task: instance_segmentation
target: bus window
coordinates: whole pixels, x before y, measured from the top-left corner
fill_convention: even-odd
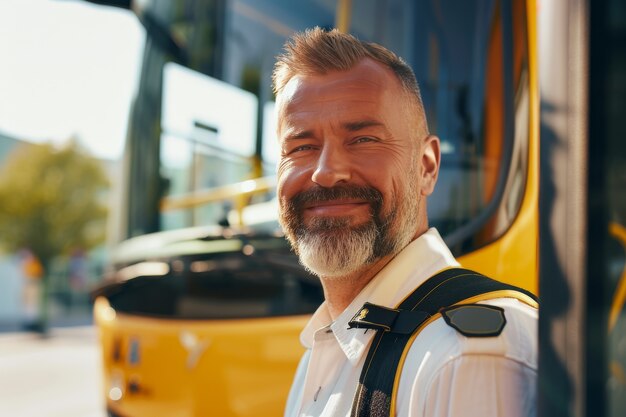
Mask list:
[[[187,194],[245,180],[252,176],[250,158],[255,153],[257,102],[256,95],[174,63],[169,63],[164,66],[160,156],[160,175],[164,178],[166,186],[163,191],[163,196],[168,197]],[[192,207],[186,210],[164,211],[161,217],[161,229],[166,230],[208,224],[223,223],[227,221],[230,206],[227,201],[214,204]]]

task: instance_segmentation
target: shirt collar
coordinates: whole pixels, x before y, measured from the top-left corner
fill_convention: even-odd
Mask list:
[[[459,265],[445,244],[435,228],[431,228],[407,246],[378,273],[333,323],[325,302],[318,308],[301,334],[301,342],[307,348],[311,348],[317,332],[330,327],[339,345],[349,361],[354,365],[358,363],[375,332],[361,329],[348,329],[348,323],[365,302],[393,308],[397,305],[412,291],[437,272],[443,269]]]

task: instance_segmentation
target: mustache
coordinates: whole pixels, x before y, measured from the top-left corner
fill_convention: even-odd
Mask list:
[[[366,201],[370,203],[375,213],[382,206],[383,198],[382,194],[375,188],[366,186],[348,185],[341,185],[328,188],[317,186],[301,192],[293,196],[288,203],[290,209],[298,211],[302,209],[306,204],[310,203],[330,201],[342,199],[354,199]]]

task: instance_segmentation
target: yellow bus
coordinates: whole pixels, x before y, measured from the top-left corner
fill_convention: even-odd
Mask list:
[[[557,36],[569,30],[577,5],[540,5],[534,0],[477,0],[455,1],[417,0],[180,0],[92,1],[132,9],[145,28],[146,38],[140,80],[131,115],[125,154],[124,191],[118,244],[106,285],[96,291],[94,313],[102,344],[104,394],[110,417],[169,416],[281,416],[293,373],[302,352],[298,333],[322,300],[320,283],[302,269],[281,234],[276,220],[275,169],[278,154],[274,129],[274,102],[269,81],[275,57],[290,34],[311,27],[336,28],[393,49],[413,67],[420,85],[430,128],[442,139],[442,165],[437,189],[429,201],[429,219],[464,266],[538,294],[541,274],[551,274],[549,248],[540,244],[540,205],[546,180],[540,173],[539,25],[542,20],[554,35],[554,48],[570,43]],[[620,318],[626,292],[617,283],[607,291],[615,295],[613,320]],[[567,342],[542,349],[544,365],[550,354],[567,356]],[[622,366],[616,362],[601,378],[614,378],[618,392],[626,383],[618,378]],[[558,374],[544,366],[539,379],[559,386]],[[540,285],[553,297],[558,292],[549,279]],[[565,12],[566,22],[551,28],[550,21]],[[557,398],[567,408],[579,396]],[[618,234],[626,220],[618,216],[614,231]],[[539,404],[549,410],[550,389]],[[584,385],[586,374],[576,374],[576,383]]]

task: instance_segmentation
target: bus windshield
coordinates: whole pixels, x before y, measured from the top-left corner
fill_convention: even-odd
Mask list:
[[[259,194],[217,201],[197,199],[188,204],[163,204],[200,195],[206,191],[253,178],[273,176],[278,155],[274,116],[274,99],[271,89],[272,66],[286,39],[294,32],[315,26],[331,29],[341,18],[347,31],[364,40],[380,43],[402,56],[414,68],[421,90],[430,130],[441,138],[442,166],[436,190],[428,202],[430,225],[437,227],[457,256],[493,241],[508,228],[519,210],[524,189],[527,156],[528,114],[527,42],[524,2],[502,3],[496,0],[475,0],[457,3],[454,9],[441,10],[441,3],[429,1],[363,1],[345,11],[343,2],[330,0],[290,1],[215,0],[210,2],[190,0],[157,1],[145,1],[140,16],[148,32],[139,91],[135,101],[127,145],[129,186],[127,237],[153,232],[207,224],[233,224],[232,208],[261,202],[271,207],[257,218],[276,224],[272,187]]]

